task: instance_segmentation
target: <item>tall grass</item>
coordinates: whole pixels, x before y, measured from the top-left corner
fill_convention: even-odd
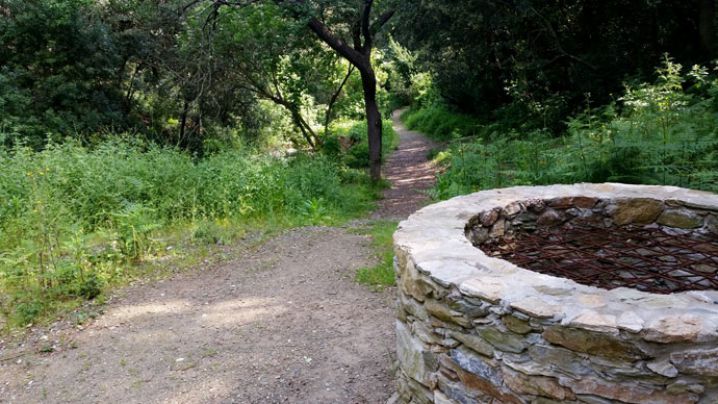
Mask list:
[[[370,208],[375,191],[363,172],[351,169],[323,155],[305,156],[283,159],[235,150],[219,153],[198,161],[188,154],[174,149],[155,147],[146,148],[115,140],[90,149],[71,143],[50,146],[39,153],[23,147],[0,151],[0,303],[0,322],[21,325],[53,312],[57,307],[96,297],[102,293],[105,285],[126,277],[129,264],[166,249],[161,234],[174,226],[189,223],[197,224],[195,237],[213,240],[212,223],[230,220],[242,222],[269,220],[289,225],[330,223],[361,214]]]
[[[452,111],[441,105],[433,105],[425,108],[414,109],[410,109],[403,113],[401,118],[409,129],[421,131],[433,139],[439,141],[447,141],[459,137],[482,136],[487,132],[488,127],[480,120],[471,116],[457,113]]]
[[[371,236],[373,246],[377,252],[377,262],[376,266],[360,268],[357,272],[356,277],[357,282],[370,286],[377,290],[381,290],[387,287],[395,285],[396,281],[393,264],[394,257],[393,244],[393,235],[397,228],[398,223],[389,221],[378,221],[371,224],[370,228],[363,230]]]
[[[483,189],[519,185],[614,181],[618,182],[674,185],[718,192],[718,78],[711,78],[705,69],[696,66],[687,72],[667,58],[663,66],[657,70],[659,78],[657,82],[628,88],[619,103],[594,110],[587,107],[584,113],[569,120],[567,134],[558,138],[540,130],[522,134],[510,133],[456,140],[436,158],[446,166],[433,192],[436,198],[443,199]]]

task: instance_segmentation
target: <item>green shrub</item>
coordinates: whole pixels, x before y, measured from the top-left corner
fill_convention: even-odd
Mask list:
[[[470,116],[455,113],[442,106],[431,106],[431,107],[414,110],[408,110],[403,114],[402,118],[404,122],[409,129],[421,131],[437,141],[447,141],[458,137],[481,136],[485,136],[487,132],[487,127],[478,119]]]
[[[343,164],[351,168],[359,169],[368,168],[369,162],[369,156],[368,133],[366,121],[357,121],[345,120],[333,123],[331,129],[331,134],[325,142],[325,154],[332,156],[339,156],[342,160]],[[399,140],[390,120],[383,120],[382,156],[387,157],[398,145]],[[349,140],[354,144],[347,150],[341,150],[338,138],[344,138]]]
[[[30,300],[32,301],[18,303],[14,311],[14,320],[18,323],[23,325],[32,323],[32,321],[40,315],[44,310],[44,305],[40,302],[36,300]]]
[[[277,223],[283,225],[320,224],[332,223],[360,215],[370,209],[376,192],[365,173],[348,169],[335,159],[322,155],[300,155],[286,160],[244,151],[229,150],[198,160],[179,150],[152,146],[146,147],[117,139],[91,149],[72,143],[51,145],[39,153],[24,147],[0,151],[0,166],[4,167],[0,181],[0,290],[7,298],[0,299],[0,311],[19,324],[31,323],[35,317],[53,313],[57,303],[98,297],[105,286],[127,278],[132,263],[166,251],[162,234],[186,223],[195,223],[192,238],[206,243],[228,242],[234,233],[216,223],[228,222]]]
[[[194,230],[192,234],[193,239],[203,244],[225,244],[230,241],[226,234],[226,229],[214,220],[205,220],[200,222]]]
[[[556,138],[544,131],[535,131],[522,135],[511,133],[485,138],[460,140],[453,142],[442,158],[447,168],[439,177],[433,192],[434,197],[442,199],[483,189],[518,185],[587,182],[617,182],[673,185],[718,192],[718,78],[710,77],[705,69],[695,66],[686,74],[681,67],[667,58],[663,66],[657,70],[659,80],[655,83],[628,88],[619,105],[609,105],[597,110],[588,109],[582,114],[568,121],[568,134],[561,138]],[[432,120],[447,114],[442,111],[434,113]],[[432,114],[431,110],[424,110],[423,114]]]
[[[80,280],[78,291],[79,296],[84,298],[88,300],[93,299],[100,295],[102,292],[103,283],[97,274],[91,273],[84,278]]]

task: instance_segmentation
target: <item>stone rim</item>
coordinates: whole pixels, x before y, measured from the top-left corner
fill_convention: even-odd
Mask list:
[[[394,237],[397,259],[408,261],[418,271],[443,287],[455,288],[465,296],[483,299],[534,317],[549,319],[573,328],[612,333],[623,331],[640,334],[644,340],[659,343],[680,342],[702,342],[714,340],[718,337],[718,291],[690,291],[664,295],[650,293],[624,287],[608,290],[580,284],[572,280],[540,274],[517,266],[507,261],[490,257],[472,244],[465,234],[466,223],[480,212],[506,207],[512,203],[535,199],[551,199],[571,197],[587,197],[601,199],[654,199],[669,204],[681,204],[687,207],[718,212],[718,195],[676,187],[631,185],[607,183],[504,188],[480,192],[432,205],[417,212],[401,223]]]

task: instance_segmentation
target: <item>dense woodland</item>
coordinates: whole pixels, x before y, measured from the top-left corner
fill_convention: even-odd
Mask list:
[[[254,231],[300,225],[335,223],[367,213],[381,190],[380,163],[398,142],[387,118],[391,111],[406,106],[405,123],[442,142],[432,156],[441,169],[432,196],[441,199],[493,187],[578,181],[668,184],[718,191],[718,76],[716,72],[716,6],[714,0],[551,0],[415,0],[194,0],[0,0],[0,291],[0,325],[27,325],[89,299],[101,299],[107,287],[131,281],[153,262],[198,246],[225,243]]]

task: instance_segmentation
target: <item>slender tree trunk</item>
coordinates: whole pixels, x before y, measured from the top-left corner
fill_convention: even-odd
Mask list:
[[[360,70],[364,95],[366,116],[368,127],[369,158],[371,179],[376,182],[381,180],[382,123],[377,101],[377,83],[376,76],[371,63],[371,52],[373,48],[373,38],[375,31],[383,26],[394,14],[393,9],[385,13],[372,23],[371,16],[373,0],[364,0],[360,19],[354,26],[353,48],[332,33],[330,29],[321,21],[316,18],[309,19],[308,27],[324,42],[339,54]],[[295,0],[301,4],[305,4],[304,0]]]
[[[294,122],[313,151],[316,151],[317,147],[316,143],[312,138],[314,133],[309,125],[302,117],[300,112],[292,107],[285,105],[290,111]]]
[[[370,173],[373,181],[379,181],[381,177],[382,121],[376,98],[377,94],[377,83],[375,73],[371,64],[371,52],[373,48],[373,36],[394,16],[395,10],[388,10],[372,22],[371,16],[374,3],[374,0],[364,0],[359,3],[361,12],[359,20],[353,25],[353,47],[334,34],[326,24],[318,18],[313,17],[308,20],[307,25],[317,36],[321,40],[350,63],[358,68],[361,73],[368,127],[368,138],[370,157]],[[259,1],[243,2],[231,2],[219,0],[213,0],[214,11],[212,15],[216,18],[218,8],[224,5],[233,5],[241,7],[256,3]],[[304,0],[295,0],[291,2],[280,0],[274,0],[275,4],[283,5],[288,4],[306,6],[308,2]],[[202,2],[202,0],[195,0],[183,8],[184,12],[191,7]],[[306,14],[295,9],[296,17],[304,18]]]
[[[327,109],[325,114],[324,133],[325,139],[329,132],[329,125],[332,119],[333,109],[344,87],[354,71],[355,66],[350,64],[349,70],[328,103]]]
[[[185,99],[183,108],[180,119],[180,125],[179,138],[176,146],[180,146],[184,140],[189,109],[189,102]]]
[[[716,7],[715,0],[700,0],[699,29],[703,48],[706,53],[706,60],[712,59],[715,53],[716,29]]]
[[[132,75],[131,74],[129,86],[127,91],[125,99],[126,99],[126,103],[129,105],[134,92],[134,82],[140,68],[140,67],[139,63],[135,68]]]
[[[382,120],[376,97],[377,93],[377,87],[376,76],[370,65],[369,67],[361,70],[361,75],[363,88],[368,134],[370,174],[372,181],[378,181],[381,179],[382,149]]]

